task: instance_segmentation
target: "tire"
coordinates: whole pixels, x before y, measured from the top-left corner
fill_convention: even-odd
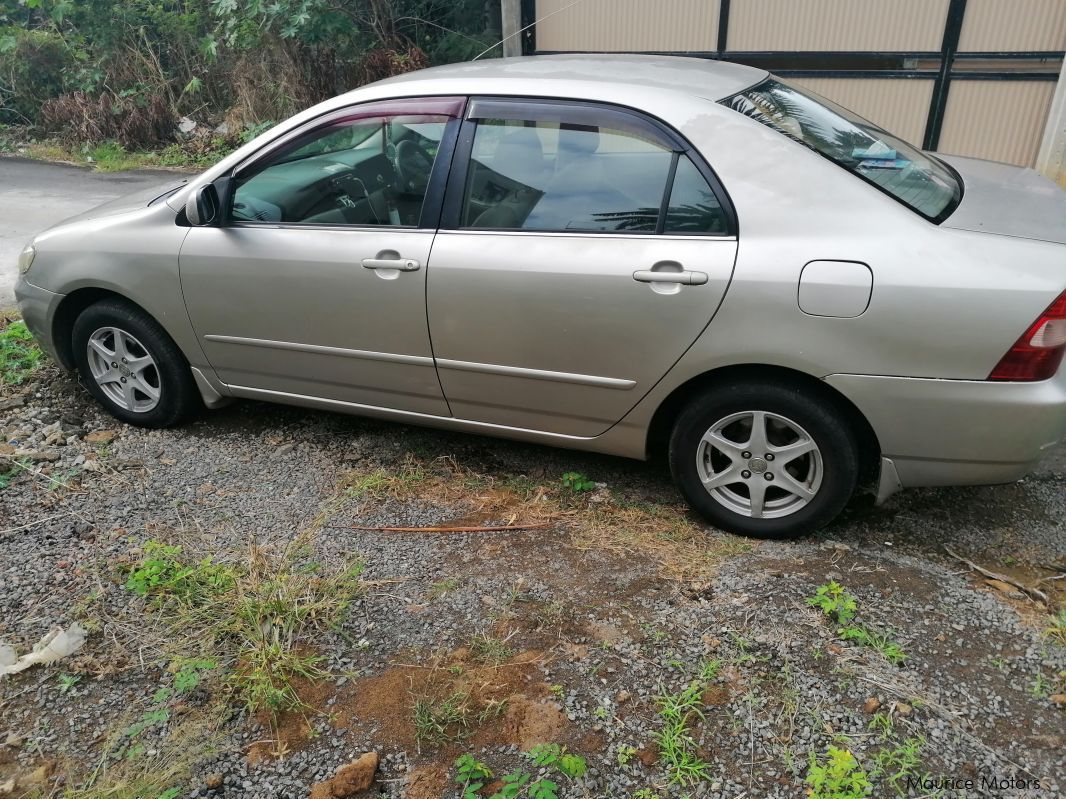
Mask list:
[[[795,538],[821,528],[839,515],[855,491],[859,469],[857,438],[834,403],[791,386],[745,382],[724,385],[702,395],[689,404],[677,419],[670,441],[669,457],[672,476],[691,507],[717,528],[755,538]],[[766,432],[763,439],[750,433],[759,422]]]
[[[72,347],[77,368],[86,387],[110,414],[127,424],[148,428],[163,428],[178,425],[193,416],[202,406],[187,360],[172,339],[156,321],[141,309],[126,301],[117,298],[100,301],[88,307],[77,318],[72,329]]]

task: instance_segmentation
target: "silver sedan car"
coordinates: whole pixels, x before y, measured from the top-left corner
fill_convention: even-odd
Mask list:
[[[973,159],[928,155],[840,107],[755,68],[693,59],[626,56],[558,56],[489,61],[425,70],[361,88],[305,111],[259,137],[186,184],[112,202],[40,234],[23,253],[17,294],[27,325],[58,363],[75,370],[106,410],[129,424],[163,428],[236,397],[265,400],[638,458],[664,450],[680,490],[694,509],[720,528],[758,537],[795,536],[829,523],[864,483],[883,501],[900,487],[992,483],[1018,480],[1066,429],[1066,192],[1032,171]]]

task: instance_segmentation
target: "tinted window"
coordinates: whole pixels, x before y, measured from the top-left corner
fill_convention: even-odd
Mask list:
[[[768,80],[723,102],[738,111],[805,145],[876,186],[929,219],[940,220],[952,212],[961,198],[961,187],[953,172],[939,161],[845,109],[776,80]]]
[[[727,223],[721,205],[706,180],[689,158],[683,155],[679,159],[673,184],[664,229],[664,233],[687,234],[723,234],[727,232]]]
[[[634,132],[601,127],[563,123],[488,119],[478,122],[471,155],[462,218],[464,227],[480,229],[522,229],[526,230],[656,232],[674,153]]]
[[[409,115],[349,120],[315,130],[238,176],[231,213],[234,220],[326,225],[415,226],[419,221],[434,161],[449,118],[435,115]]]

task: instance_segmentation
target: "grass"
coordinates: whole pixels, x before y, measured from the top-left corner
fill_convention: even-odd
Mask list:
[[[699,755],[699,748],[691,730],[696,723],[705,721],[703,695],[716,679],[721,666],[721,661],[715,660],[701,663],[698,677],[678,693],[671,693],[662,688],[657,701],[660,729],[652,735],[659,748],[660,761],[666,772],[668,784],[691,787],[710,777],[711,765]]]
[[[1049,616],[1047,624],[1044,630],[1044,637],[1061,646],[1066,647],[1066,609],[1062,609],[1053,615]]]
[[[513,652],[507,645],[506,640],[482,633],[478,633],[471,639],[470,648],[471,656],[478,661],[493,666],[498,666],[512,656]]]
[[[0,331],[0,386],[17,386],[25,382],[42,363],[43,354],[24,323],[20,320],[8,322]]]
[[[475,714],[472,708],[470,695],[463,691],[457,691],[441,699],[435,699],[428,696],[414,696],[412,712],[416,738],[419,747],[424,744],[439,745],[464,739],[470,733],[473,718]]]
[[[220,137],[194,140],[190,143],[175,143],[153,150],[130,152],[115,141],[107,141],[97,144],[77,146],[71,146],[57,139],[31,140],[18,145],[11,135],[0,140],[0,152],[16,152],[22,156],[40,160],[68,162],[88,166],[99,172],[111,172],[145,168],[201,169],[212,165],[233,150],[235,146]]]
[[[217,661],[225,675],[223,683],[233,697],[252,712],[266,710],[273,713],[302,707],[296,684],[301,680],[316,680],[326,676],[308,645],[309,633],[336,626],[343,618],[352,600],[362,592],[360,562],[345,564],[331,571],[312,559],[307,533],[280,547],[266,547],[251,543],[238,565],[219,563],[209,558],[196,560],[188,558],[181,547],[150,541],[144,546],[142,560],[129,571],[125,587],[166,611],[170,619],[170,639],[180,642],[179,649]]]
[[[366,468],[348,472],[341,483],[348,498],[364,502],[389,498],[401,501],[422,500],[441,505],[466,505],[473,514],[514,524],[558,524],[569,531],[572,545],[585,550],[602,549],[625,556],[638,551],[659,561],[664,576],[682,580],[708,579],[724,559],[750,551],[754,545],[749,541],[712,530],[695,520],[684,503],[633,501],[609,489],[593,492],[584,487],[596,485],[588,478],[576,472],[559,479],[538,481],[524,475],[489,476],[474,472],[445,457],[429,460],[408,455],[396,469]]]
[[[667,773],[668,783],[672,785],[693,786],[709,777],[711,765],[698,756],[698,747],[690,728],[695,722],[704,720],[702,697],[704,688],[700,683],[695,682],[678,693],[662,693],[658,700],[661,728],[654,736],[659,748],[660,760]]]

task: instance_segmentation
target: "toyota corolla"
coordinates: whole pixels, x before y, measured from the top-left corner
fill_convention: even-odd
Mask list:
[[[694,59],[627,56],[561,56],[479,62],[432,69],[373,84],[316,106],[275,127],[187,183],[102,206],[40,234],[22,254],[17,294],[27,326],[60,364],[74,370],[106,410],[129,424],[164,428],[236,398],[265,400],[639,458],[664,450],[679,488],[693,508],[720,528],[760,537],[801,535],[833,520],[860,486],[869,485],[881,502],[901,487],[995,483],[1021,478],[1066,429],[1066,192],[1029,169],[923,152],[844,109],[758,69]]]

